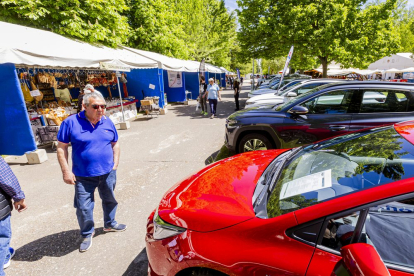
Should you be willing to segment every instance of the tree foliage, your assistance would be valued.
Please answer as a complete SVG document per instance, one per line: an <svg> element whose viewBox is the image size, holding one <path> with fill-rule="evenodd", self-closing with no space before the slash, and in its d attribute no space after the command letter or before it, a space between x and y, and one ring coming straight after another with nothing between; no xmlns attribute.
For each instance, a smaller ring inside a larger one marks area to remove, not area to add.
<svg viewBox="0 0 414 276"><path fill-rule="evenodd" d="M114 47L121 45L126 45L137 48L156 52L177 58L199 60L205 57L207 61L219 66L229 66L231 62L231 52L236 44L236 21L235 14L227 10L224 4L224 0L115 0L81 0L0 0L0 20L48 30L70 37L93 43L98 43Z"/></svg>
<svg viewBox="0 0 414 276"><path fill-rule="evenodd" d="M1 0L0 5L0 20L3 21L20 24L33 27L47 29L65 36L76 38L91 43L102 43L113 47L127 42L129 34L129 27L126 17L122 15L128 8L123 0L84 0L86 1L75 0Z"/></svg>
<svg viewBox="0 0 414 276"><path fill-rule="evenodd" d="M295 55L307 57L300 64L313 63L313 58L317 58L324 68L324 73L326 77L327 65L332 61L340 62L346 67L358 67L363 68L377 59L391 54L397 51L399 47L399 36L394 32L392 14L396 7L397 0L387 0L377 4L375 3L367 4L367 0L342 0L338 1L324 0L317 1L299 0L238 0L239 8L239 21L241 26L238 38L241 44L242 49L249 51L256 56L270 57L286 55L291 45L295 46Z"/></svg>
<svg viewBox="0 0 414 276"><path fill-rule="evenodd" d="M395 30L399 35L401 39L401 45L400 52L414 52L414 7L408 7L408 3L407 0L399 0L397 4L397 8L394 13L393 17L395 21Z"/></svg>
<svg viewBox="0 0 414 276"><path fill-rule="evenodd" d="M236 21L234 13L228 12L224 5L224 1L212 0L195 0L191 1L181 0L130 0L129 5L131 8L128 13L128 17L132 28L130 46L146 50L154 51L159 53L178 58L198 60L205 58L207 62L222 66L227 66L231 64L230 51L235 47L236 31Z"/></svg>

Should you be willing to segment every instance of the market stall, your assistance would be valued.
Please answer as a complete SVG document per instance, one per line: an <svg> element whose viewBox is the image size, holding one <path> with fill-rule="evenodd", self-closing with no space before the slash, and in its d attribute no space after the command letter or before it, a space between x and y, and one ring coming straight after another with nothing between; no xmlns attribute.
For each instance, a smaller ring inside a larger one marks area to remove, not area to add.
<svg viewBox="0 0 414 276"><path fill-rule="evenodd" d="M25 136L32 139L15 139L13 144L8 143L2 144L8 147L7 154L22 154L22 149L34 150L39 145L56 140L57 128L63 119L76 112L77 103L69 98L76 99L80 89L87 83L94 84L101 93L116 105L118 103L127 103L132 102L131 106L136 106L137 101L127 93L134 91L141 91L141 84L133 81L129 83L127 74L135 75L134 69L145 71L149 75L154 74L153 78L158 80L158 64L152 60L132 53L124 49L113 49L105 47L99 47L74 40L46 31L0 22L0 34L2 38L0 42L0 70L10 72L6 75L10 81L19 85L14 90L1 85L0 94L7 99L0 103L0 109L3 114L15 114L14 119L20 122L32 122L32 129L30 124L20 128L21 132L25 132ZM132 69L130 73L123 74L120 79L116 77L115 70L103 70L99 67L101 62ZM4 121L0 132L0 136L4 137L8 133L12 132L13 125ZM124 99L118 97L117 87L121 88ZM13 99L14 105L7 105L9 97ZM8 116L3 116L0 121L4 120ZM63 101L68 97L70 101ZM0 154L6 154L3 150Z"/></svg>

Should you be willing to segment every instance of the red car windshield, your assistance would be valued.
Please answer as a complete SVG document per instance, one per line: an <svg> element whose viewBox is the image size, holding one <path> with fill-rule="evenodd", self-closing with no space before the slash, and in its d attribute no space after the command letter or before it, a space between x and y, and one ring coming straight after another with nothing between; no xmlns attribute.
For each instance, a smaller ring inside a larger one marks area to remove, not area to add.
<svg viewBox="0 0 414 276"><path fill-rule="evenodd" d="M347 194L389 183L414 176L414 146L400 135L393 127L388 127L373 129L362 132L353 133L324 141L318 144L313 144L306 147L284 165L275 183L274 188L267 202L267 215L271 218Z"/></svg>

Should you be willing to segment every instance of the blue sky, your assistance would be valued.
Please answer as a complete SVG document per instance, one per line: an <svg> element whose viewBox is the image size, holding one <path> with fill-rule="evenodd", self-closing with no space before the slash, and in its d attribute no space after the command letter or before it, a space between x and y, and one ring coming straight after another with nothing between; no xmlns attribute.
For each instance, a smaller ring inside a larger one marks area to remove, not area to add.
<svg viewBox="0 0 414 276"><path fill-rule="evenodd" d="M236 0L225 0L226 7L228 7L231 11L237 8L238 7L237 4ZM409 0L413 2L414 5L414 0Z"/></svg>
<svg viewBox="0 0 414 276"><path fill-rule="evenodd" d="M408 0L409 7L410 6L414 6L414 0Z"/></svg>

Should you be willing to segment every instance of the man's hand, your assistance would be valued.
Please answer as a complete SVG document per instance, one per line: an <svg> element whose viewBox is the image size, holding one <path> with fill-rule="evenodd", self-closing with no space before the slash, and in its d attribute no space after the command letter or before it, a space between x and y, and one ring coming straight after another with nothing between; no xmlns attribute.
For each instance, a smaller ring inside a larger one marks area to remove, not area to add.
<svg viewBox="0 0 414 276"><path fill-rule="evenodd" d="M27 208L27 206L24 199L21 200L17 202L14 202L14 207L19 213L25 211Z"/></svg>
<svg viewBox="0 0 414 276"><path fill-rule="evenodd" d="M68 171L69 172L64 172L63 175L63 179L65 183L71 185L75 185L76 178L74 174L72 172Z"/></svg>

